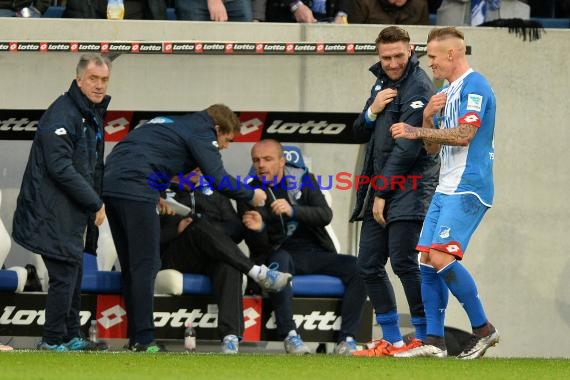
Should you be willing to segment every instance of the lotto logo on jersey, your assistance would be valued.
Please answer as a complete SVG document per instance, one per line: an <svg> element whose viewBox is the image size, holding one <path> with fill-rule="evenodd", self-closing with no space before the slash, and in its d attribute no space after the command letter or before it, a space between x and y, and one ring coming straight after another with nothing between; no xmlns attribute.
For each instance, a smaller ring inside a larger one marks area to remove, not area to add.
<svg viewBox="0 0 570 380"><path fill-rule="evenodd" d="M468 124L474 126L478 128L478 126L479 128L481 123L480 118L476 113L472 112L466 114L459 120L459 124Z"/></svg>

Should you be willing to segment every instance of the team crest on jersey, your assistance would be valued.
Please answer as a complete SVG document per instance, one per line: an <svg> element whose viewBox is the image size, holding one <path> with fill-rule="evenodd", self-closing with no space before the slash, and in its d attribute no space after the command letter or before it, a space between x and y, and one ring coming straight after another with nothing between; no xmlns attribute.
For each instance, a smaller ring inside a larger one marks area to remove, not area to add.
<svg viewBox="0 0 570 380"><path fill-rule="evenodd" d="M441 226L440 229L439 233L439 237L443 239L446 239L450 237L450 234L451 228L447 226Z"/></svg>
<svg viewBox="0 0 570 380"><path fill-rule="evenodd" d="M465 115L459 120L459 124L468 124L476 127L480 127L481 121L480 123L480 118L477 114L473 112L470 112Z"/></svg>
<svg viewBox="0 0 570 380"><path fill-rule="evenodd" d="M475 94L468 94L466 110L480 112L481 110L483 97L481 95Z"/></svg>

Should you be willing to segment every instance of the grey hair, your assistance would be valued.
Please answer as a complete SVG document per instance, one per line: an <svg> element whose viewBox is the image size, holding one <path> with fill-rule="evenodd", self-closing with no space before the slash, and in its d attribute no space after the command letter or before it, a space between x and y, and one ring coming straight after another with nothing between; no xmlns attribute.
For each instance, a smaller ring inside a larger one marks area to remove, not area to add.
<svg viewBox="0 0 570 380"><path fill-rule="evenodd" d="M98 66L102 66L106 65L110 71L112 67L111 61L108 57L103 55L99 53L86 53L81 56L76 68L76 73L77 77L81 77L85 71L90 62L94 62Z"/></svg>

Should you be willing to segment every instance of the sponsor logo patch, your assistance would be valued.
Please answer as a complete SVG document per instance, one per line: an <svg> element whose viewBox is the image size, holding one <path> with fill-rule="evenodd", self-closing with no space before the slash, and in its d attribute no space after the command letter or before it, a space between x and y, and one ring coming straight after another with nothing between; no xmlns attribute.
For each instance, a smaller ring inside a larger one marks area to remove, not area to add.
<svg viewBox="0 0 570 380"><path fill-rule="evenodd" d="M410 107L414 109L416 109L424 107L425 104L422 101L418 100L411 103L410 102Z"/></svg>
<svg viewBox="0 0 570 380"><path fill-rule="evenodd" d="M468 96L466 110L480 112L481 110L483 97L481 95L475 94L468 94Z"/></svg>

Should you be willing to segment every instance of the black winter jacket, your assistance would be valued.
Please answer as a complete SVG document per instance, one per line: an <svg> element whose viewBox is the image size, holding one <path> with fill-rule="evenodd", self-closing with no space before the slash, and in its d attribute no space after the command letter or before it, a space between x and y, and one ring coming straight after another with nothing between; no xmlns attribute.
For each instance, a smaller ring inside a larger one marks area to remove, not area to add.
<svg viewBox="0 0 570 380"><path fill-rule="evenodd" d="M250 201L253 197L253 191L238 184L235 178L226 172L217 145L217 136L212 118L204 111L195 113L177 116L158 117L135 129L113 148L106 160L103 195L113 197L146 202L158 202L160 186L150 180L157 177L156 173L167 176L166 180L176 175L188 173L199 166L204 176L213 180L212 186L228 197L238 200Z"/></svg>
<svg viewBox="0 0 570 380"><path fill-rule="evenodd" d="M103 203L98 194L101 188L104 149L103 132L104 115L110 100L109 95L99 104L93 104L84 96L74 80L69 90L52 103L40 120L26 167L14 216L12 236L16 242L33 252L49 258L72 262L81 262L84 248L84 234L87 226L94 213L102 207Z"/></svg>
<svg viewBox="0 0 570 380"><path fill-rule="evenodd" d="M434 86L428 76L420 67L416 56L413 54L403 75L398 81L392 81L383 71L379 62L369 69L377 79L372 89L363 111L354 123L353 128L356 139L362 142L369 142L361 174L371 178L376 175L381 175L389 181L398 176L422 176L416 181L417 188L414 189L413 178L406 180L403 190L396 186L389 184L382 190L376 190L369 186L361 186L357 192L356 203L350 221L362 220L364 211L371 208L373 197L377 196L386 199L385 216L387 223L398 220L423 220L438 181L439 167L439 155L427 155L421 140L393 139L390 130L391 125L397 122L404 122L417 127L422 125L423 111L434 92ZM398 92L396 98L378 115L373 127L367 127L365 121L365 113L379 91L388 87L396 88ZM382 179L375 183L377 188L382 188L386 184ZM364 204L368 190L370 193L370 203Z"/></svg>
<svg viewBox="0 0 570 380"><path fill-rule="evenodd" d="M173 184L169 187L175 192L175 200L182 204L191 208L195 207L192 218L207 220L210 224L231 237L236 244L240 242L243 238L245 228L236 213L229 199L217 191L212 190L211 194L207 195L200 189L196 189L193 193L187 190L180 190L177 184ZM161 245L167 245L178 237L178 225L181 219L186 216L177 215L167 215L161 217ZM194 202L192 202L192 194L194 197Z"/></svg>
<svg viewBox="0 0 570 380"><path fill-rule="evenodd" d="M277 249L288 239L295 239L295 229L301 224L313 235L316 244L328 251L336 253L334 245L325 228L331 222L333 214L324 197L314 176L303 169L287 164L285 168L285 175L287 179L288 200L294 209L293 218L283 217L283 225L280 217L272 213L270 206L273 200L273 194L266 189L267 197L265 206L255 208L243 203L238 203L238 213L241 217L247 210L255 210L261 214L265 226L263 231L259 232L247 230L245 239L252 257L257 262L263 262L263 258L273 251ZM248 185L263 188L262 183L258 178ZM308 186L309 180L312 186Z"/></svg>

